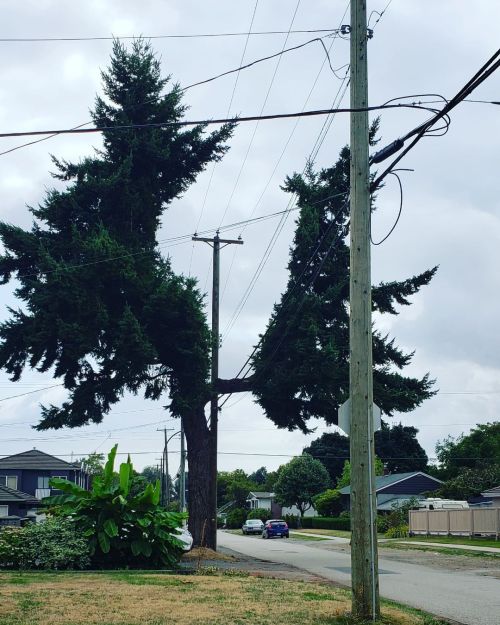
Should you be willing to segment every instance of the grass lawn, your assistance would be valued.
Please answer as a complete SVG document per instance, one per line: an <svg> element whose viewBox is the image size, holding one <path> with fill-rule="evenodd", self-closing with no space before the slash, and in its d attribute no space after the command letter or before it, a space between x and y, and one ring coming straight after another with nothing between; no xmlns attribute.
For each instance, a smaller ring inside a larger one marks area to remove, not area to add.
<svg viewBox="0 0 500 625"><path fill-rule="evenodd" d="M402 542L392 541L392 540L380 544L379 548L426 551L436 553L441 553L445 555L488 558L500 559L500 554L491 552L462 549L459 547L449 547L436 543L435 546L427 546Z"/></svg>
<svg viewBox="0 0 500 625"><path fill-rule="evenodd" d="M41 623L56 625L243 625L345 625L353 623L347 614L350 609L350 592L327 584L292 581L250 576L236 571L231 571L214 575L173 575L147 572L64 573L0 573L0 625L35 625ZM385 603L382 608L383 618L379 623L386 625L444 625L444 623L417 611L403 608L392 603Z"/></svg>
<svg viewBox="0 0 500 625"><path fill-rule="evenodd" d="M404 539L410 541L414 541L438 543L452 544L469 546L490 547L495 547L500 549L500 540L496 541L495 539L478 537L469 538L464 536L431 536L419 535Z"/></svg>
<svg viewBox="0 0 500 625"><path fill-rule="evenodd" d="M297 529L293 532L300 532L311 533L320 535L331 536L346 538L350 539L351 535L350 531L337 530L323 529Z"/></svg>

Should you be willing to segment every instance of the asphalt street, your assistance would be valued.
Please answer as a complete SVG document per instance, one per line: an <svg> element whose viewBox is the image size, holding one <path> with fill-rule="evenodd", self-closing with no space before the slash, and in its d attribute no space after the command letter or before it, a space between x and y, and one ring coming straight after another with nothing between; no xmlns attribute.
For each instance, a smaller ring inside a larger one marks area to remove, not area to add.
<svg viewBox="0 0 500 625"><path fill-rule="evenodd" d="M471 571L461 571L432 567L380 557L379 562L380 593L382 597L394 600L467 625L500 625L500 580L486 574L480 570L473 570L475 561L471 560ZM218 531L218 545L249 556L265 560L291 565L341 584L350 586L350 554L343 542L336 545L331 541L323 541L306 544L293 540L281 539L263 540L259 537L249 537Z"/></svg>

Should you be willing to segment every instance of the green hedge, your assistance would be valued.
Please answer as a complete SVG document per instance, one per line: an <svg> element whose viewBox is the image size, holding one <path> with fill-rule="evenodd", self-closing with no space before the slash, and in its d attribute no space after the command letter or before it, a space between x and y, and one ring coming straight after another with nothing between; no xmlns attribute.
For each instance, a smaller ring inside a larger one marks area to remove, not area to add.
<svg viewBox="0 0 500 625"><path fill-rule="evenodd" d="M344 518L336 517L304 517L302 520L302 527L305 529L324 529L339 530L350 531L350 519L345 517Z"/></svg>

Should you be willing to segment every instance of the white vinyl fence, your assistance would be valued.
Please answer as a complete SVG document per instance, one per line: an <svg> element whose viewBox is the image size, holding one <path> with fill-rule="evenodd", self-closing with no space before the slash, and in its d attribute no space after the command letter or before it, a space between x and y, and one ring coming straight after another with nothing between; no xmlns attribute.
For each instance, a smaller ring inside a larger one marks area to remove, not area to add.
<svg viewBox="0 0 500 625"><path fill-rule="evenodd" d="M471 509L425 510L409 510L409 533L416 535L460 535L464 536L481 535L492 535L498 540L500 533L500 508L492 509L481 508Z"/></svg>

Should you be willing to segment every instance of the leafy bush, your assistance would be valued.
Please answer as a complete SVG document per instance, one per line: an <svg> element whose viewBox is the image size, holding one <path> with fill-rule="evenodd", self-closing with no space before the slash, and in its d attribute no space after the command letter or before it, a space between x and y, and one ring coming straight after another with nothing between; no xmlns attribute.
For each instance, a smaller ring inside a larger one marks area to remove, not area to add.
<svg viewBox="0 0 500 625"><path fill-rule="evenodd" d="M90 551L88 542L77 530L74 522L63 518L52 518L40 523L33 523L24 527L22 531L23 549L23 555L20 563L22 568L57 569L85 569L90 565Z"/></svg>
<svg viewBox="0 0 500 625"><path fill-rule="evenodd" d="M114 462L117 448L115 444L109 455L103 473L94 478L91 491L86 491L73 483L61 478L54 478L50 480L51 487L61 490L63 494L50 497L43 501L51 507L51 512L59 518L70 518L75 522L76 531L88 541L93 566L105 568L127 567L156 568L175 564L182 553L182 543L174 536L185 517L181 514L167 511L159 505L160 493L160 483L146 485L143 491L131 496L130 490L133 484L133 467L130 459L120 465L119 473L114 472Z"/></svg>
<svg viewBox="0 0 500 625"><path fill-rule="evenodd" d="M330 489L326 490L313 498L313 504L320 516L325 517L332 517L339 514L342 510L341 495L338 490Z"/></svg>
<svg viewBox="0 0 500 625"><path fill-rule="evenodd" d="M402 525L390 527L386 532L385 535L386 538L405 538L409 536L409 526L406 524L402 524Z"/></svg>
<svg viewBox="0 0 500 625"><path fill-rule="evenodd" d="M271 512L271 511L267 509L257 508L250 511L247 517L247 519L259 519L265 522L272 517Z"/></svg>
<svg viewBox="0 0 500 625"><path fill-rule="evenodd" d="M328 529L337 530L350 531L350 518L330 517L306 517L302 519L302 527L308 529Z"/></svg>
<svg viewBox="0 0 500 625"><path fill-rule="evenodd" d="M386 530L393 528L397 528L408 524L409 520L409 510L418 507L418 498L412 496L409 500L402 504L393 504L391 512L385 516Z"/></svg>
<svg viewBox="0 0 500 625"><path fill-rule="evenodd" d="M227 514L226 522L226 526L231 529L241 528L247 518L248 510L241 508L236 508L232 510Z"/></svg>
<svg viewBox="0 0 500 625"><path fill-rule="evenodd" d="M296 529L299 527L300 519L300 515L286 514L283 518L291 529Z"/></svg>
<svg viewBox="0 0 500 625"><path fill-rule="evenodd" d="M22 555L23 537L23 529L16 527L5 527L0 530L0 568L19 568Z"/></svg>
<svg viewBox="0 0 500 625"><path fill-rule="evenodd" d="M49 569L53 570L70 569L84 569L90 565L90 555L88 541L77 533L73 522L62 519L49 519L41 523L27 525L23 528L7 528L0 533L0 566L7 568L36 569Z"/></svg>

